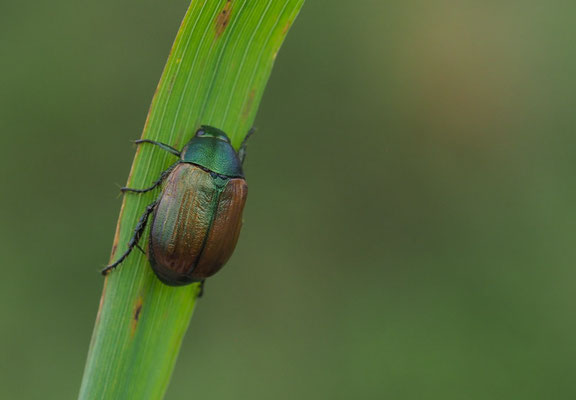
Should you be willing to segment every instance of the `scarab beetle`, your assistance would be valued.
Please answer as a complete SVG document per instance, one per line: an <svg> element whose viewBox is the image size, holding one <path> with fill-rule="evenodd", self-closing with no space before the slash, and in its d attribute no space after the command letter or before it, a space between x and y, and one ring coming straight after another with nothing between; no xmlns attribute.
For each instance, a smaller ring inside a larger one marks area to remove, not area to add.
<svg viewBox="0 0 576 400"><path fill-rule="evenodd" d="M138 243L143 234L150 215L152 216L148 248L148 256L152 269L160 280L169 286L178 286L205 280L220 270L234 251L242 225L242 215L247 195L247 186L242 167L245 155L246 141L252 130L248 134L238 152L234 150L226 133L212 126L202 126L180 152L167 144L145 139L136 141L137 144L150 143L179 157L178 161L168 168L153 185L145 189L121 188L123 192L145 193L152 190L164 183L162 191L156 201L149 205L137 224L127 249L117 261L102 270L104 275L122 263Z"/></svg>

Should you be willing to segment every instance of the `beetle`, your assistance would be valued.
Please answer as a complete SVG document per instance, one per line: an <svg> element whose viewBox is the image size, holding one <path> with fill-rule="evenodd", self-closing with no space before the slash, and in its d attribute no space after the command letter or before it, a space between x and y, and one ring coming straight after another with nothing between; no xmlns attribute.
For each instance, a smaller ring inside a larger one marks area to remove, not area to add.
<svg viewBox="0 0 576 400"><path fill-rule="evenodd" d="M150 143L180 158L164 171L153 185L145 189L121 188L121 192L145 193L157 188L164 183L162 191L156 200L148 206L136 225L126 251L112 264L102 270L102 274L106 275L122 263L136 246L141 249L138 244L143 234L150 216L152 216L148 247L148 258L153 271L162 282L170 286L179 286L197 282L202 282L220 270L232 254L236 245L242 225L242 215L247 195L247 185L242 167L246 152L246 142L253 129L247 135L238 152L232 147L229 137L221 130L204 124L198 129L193 137L180 151L166 144L146 139L136 140L135 144Z"/></svg>

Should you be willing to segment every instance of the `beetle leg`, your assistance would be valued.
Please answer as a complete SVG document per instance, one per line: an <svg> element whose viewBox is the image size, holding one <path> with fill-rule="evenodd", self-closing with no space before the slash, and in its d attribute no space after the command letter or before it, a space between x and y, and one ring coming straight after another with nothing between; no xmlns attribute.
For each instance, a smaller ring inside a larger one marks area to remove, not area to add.
<svg viewBox="0 0 576 400"><path fill-rule="evenodd" d="M138 243L134 246L137 248L142 252L142 254L146 255L146 253Z"/></svg>
<svg viewBox="0 0 576 400"><path fill-rule="evenodd" d="M154 141L146 139L140 139L134 141L135 144L148 143L154 144L155 145L161 148L166 151L167 151L176 156L180 157L180 151L168 145L161 142Z"/></svg>
<svg viewBox="0 0 576 400"><path fill-rule="evenodd" d="M134 233L128 244L128 248L117 261L110 265L106 267L101 271L102 275L107 275L109 271L115 268L124 261L124 260L132 251L137 245L144 231L150 214L154 211L157 201L149 205L144 213L140 218L134 230Z"/></svg>
<svg viewBox="0 0 576 400"><path fill-rule="evenodd" d="M200 287L200 289L198 293L197 298L199 298L203 297L204 293L205 282L205 278L204 280L200 281L199 289Z"/></svg>
<svg viewBox="0 0 576 400"><path fill-rule="evenodd" d="M178 161L169 167L169 168L162 172L159 179L151 186L147 188L143 189L136 189L125 187L120 188L121 192L127 192L144 193L152 190L159 186L163 181L170 173L180 162Z"/></svg>
<svg viewBox="0 0 576 400"><path fill-rule="evenodd" d="M241 162L242 163L243 163L246 156L247 141L251 135L255 132L255 128L251 128L247 134L242 142L242 143L238 152L238 156Z"/></svg>

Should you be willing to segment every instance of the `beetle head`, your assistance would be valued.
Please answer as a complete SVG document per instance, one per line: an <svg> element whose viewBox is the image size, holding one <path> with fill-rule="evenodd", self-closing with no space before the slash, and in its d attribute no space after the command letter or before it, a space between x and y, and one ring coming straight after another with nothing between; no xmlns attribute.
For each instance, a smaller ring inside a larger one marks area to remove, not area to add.
<svg viewBox="0 0 576 400"><path fill-rule="evenodd" d="M204 125L197 130L195 135L184 147L181 152L181 162L190 163L194 164L214 173L229 177L244 177L242 169L242 164L226 133L216 128L210 126Z"/></svg>
<svg viewBox="0 0 576 400"><path fill-rule="evenodd" d="M230 140L226 133L219 129L207 125L203 125L196 131L195 137L202 138L215 138L223 141L230 144Z"/></svg>

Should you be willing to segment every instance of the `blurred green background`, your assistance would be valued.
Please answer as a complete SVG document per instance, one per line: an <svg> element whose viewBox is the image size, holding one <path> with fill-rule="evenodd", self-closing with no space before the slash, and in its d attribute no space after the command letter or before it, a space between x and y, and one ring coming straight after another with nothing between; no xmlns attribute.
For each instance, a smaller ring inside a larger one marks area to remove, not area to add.
<svg viewBox="0 0 576 400"><path fill-rule="evenodd" d="M576 397L575 249L575 217L576 97L575 2L551 2L426 0L416 1L344 1L308 0L280 53L255 124L259 130L250 141L247 168L250 190L245 226L236 253L225 270L209 281L185 341L166 399L563 399ZM0 399L71 399L77 396L103 281L97 271L107 263L120 205L118 187L125 183L135 150L129 141L139 137L155 87L188 2L184 0L0 2L0 110L2 195L0 199L0 258L4 274L0 282Z"/></svg>

